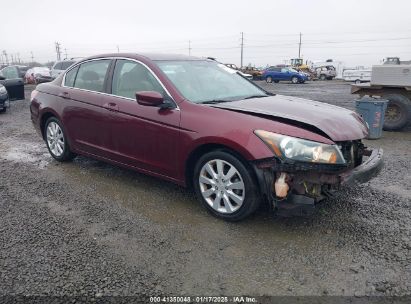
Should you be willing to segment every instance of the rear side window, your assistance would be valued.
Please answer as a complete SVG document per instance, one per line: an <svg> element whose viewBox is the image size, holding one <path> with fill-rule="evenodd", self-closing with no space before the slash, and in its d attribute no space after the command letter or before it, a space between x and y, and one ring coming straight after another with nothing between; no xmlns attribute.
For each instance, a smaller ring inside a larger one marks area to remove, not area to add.
<svg viewBox="0 0 411 304"><path fill-rule="evenodd" d="M65 80L65 81L64 85L69 87L73 87L74 85L75 80L79 67L77 67L73 69L66 73Z"/></svg>
<svg viewBox="0 0 411 304"><path fill-rule="evenodd" d="M110 60L96 60L94 61L87 62L80 65L74 83L74 87L87 90L99 92L104 92L104 82L106 75L110 62Z"/></svg>

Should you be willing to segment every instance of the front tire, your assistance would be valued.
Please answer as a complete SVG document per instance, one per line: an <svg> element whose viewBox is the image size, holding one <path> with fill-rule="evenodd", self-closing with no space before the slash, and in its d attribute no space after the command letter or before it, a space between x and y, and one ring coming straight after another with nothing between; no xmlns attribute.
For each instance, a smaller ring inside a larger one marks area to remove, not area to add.
<svg viewBox="0 0 411 304"><path fill-rule="evenodd" d="M325 77L327 76L323 74L321 75L320 76L320 80L325 81L327 77Z"/></svg>
<svg viewBox="0 0 411 304"><path fill-rule="evenodd" d="M63 162L72 160L75 156L75 154L71 152L64 130L62 123L55 117L50 117L46 122L44 132L44 136L47 146L48 150L52 157L58 161Z"/></svg>
<svg viewBox="0 0 411 304"><path fill-rule="evenodd" d="M195 165L193 179L194 189L197 197L208 211L216 217L229 221L239 221L251 215L258 208L260 201L257 184L251 170L241 160L225 150L216 150L208 153L202 156Z"/></svg>
<svg viewBox="0 0 411 304"><path fill-rule="evenodd" d="M294 76L291 78L291 82L294 84L300 83L299 82L299 81L298 77Z"/></svg>

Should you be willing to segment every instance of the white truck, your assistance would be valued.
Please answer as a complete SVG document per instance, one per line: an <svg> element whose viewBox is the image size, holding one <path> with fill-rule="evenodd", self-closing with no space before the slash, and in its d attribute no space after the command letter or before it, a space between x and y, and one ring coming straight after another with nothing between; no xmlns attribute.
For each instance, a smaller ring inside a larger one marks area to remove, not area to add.
<svg viewBox="0 0 411 304"><path fill-rule="evenodd" d="M371 79L370 83L358 84L351 85L351 94L358 94L362 97L367 95L370 96L378 96L388 100L389 102L385 115L384 130L394 131L395 130L399 130L406 126L411 119L411 61L401 61L396 57L391 57L386 59L383 65L376 65L372 67Z"/></svg>

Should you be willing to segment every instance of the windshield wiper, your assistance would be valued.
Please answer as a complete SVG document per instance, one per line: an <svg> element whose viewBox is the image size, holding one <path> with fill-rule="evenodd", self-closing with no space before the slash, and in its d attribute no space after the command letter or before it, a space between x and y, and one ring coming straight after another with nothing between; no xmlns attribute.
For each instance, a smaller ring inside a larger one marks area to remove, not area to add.
<svg viewBox="0 0 411 304"><path fill-rule="evenodd" d="M204 101L200 103L203 104L215 104L227 102L231 102L231 100L225 100L213 99L215 100Z"/></svg>
<svg viewBox="0 0 411 304"><path fill-rule="evenodd" d="M268 95L251 95L253 96L248 96L242 99L250 99L257 98L268 97Z"/></svg>

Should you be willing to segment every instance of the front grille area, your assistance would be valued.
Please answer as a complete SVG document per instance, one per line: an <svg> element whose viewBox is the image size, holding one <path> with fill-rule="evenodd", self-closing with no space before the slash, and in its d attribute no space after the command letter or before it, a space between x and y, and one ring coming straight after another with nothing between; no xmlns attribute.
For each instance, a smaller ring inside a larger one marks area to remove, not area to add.
<svg viewBox="0 0 411 304"><path fill-rule="evenodd" d="M355 167L361 164L363 155L364 146L361 142L361 140L357 140L353 141L349 141L339 142L337 143L339 148L342 153L344 158L346 161L348 166L351 167Z"/></svg>

